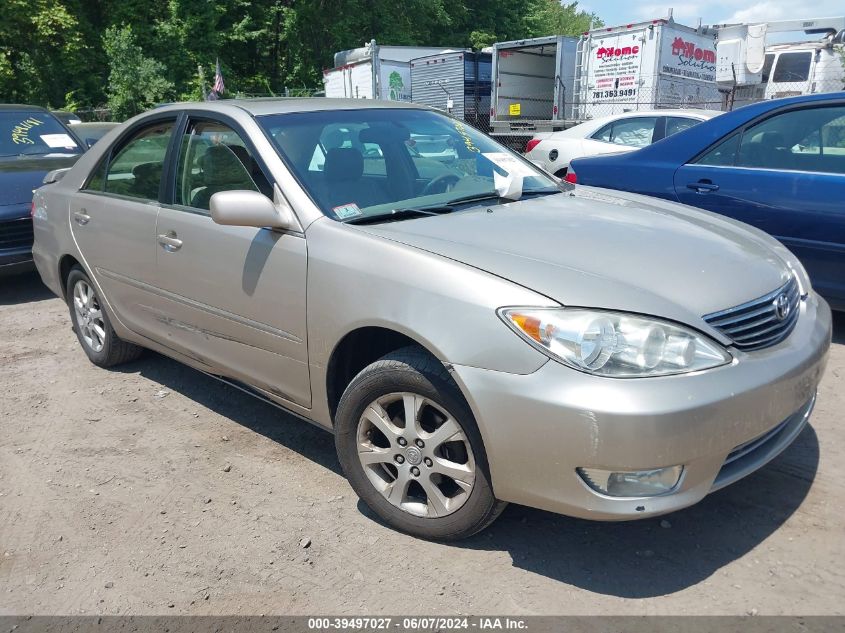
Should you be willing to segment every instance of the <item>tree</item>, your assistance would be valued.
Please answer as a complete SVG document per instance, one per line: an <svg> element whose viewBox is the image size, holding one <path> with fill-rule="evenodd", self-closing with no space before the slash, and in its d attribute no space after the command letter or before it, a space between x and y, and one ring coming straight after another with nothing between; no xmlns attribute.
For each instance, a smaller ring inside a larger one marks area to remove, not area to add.
<svg viewBox="0 0 845 633"><path fill-rule="evenodd" d="M103 46L110 70L107 90L108 104L114 117L119 120L130 117L162 101L172 97L173 84L165 78L165 68L163 64L146 56L137 44L130 25L108 27L103 37Z"/></svg>

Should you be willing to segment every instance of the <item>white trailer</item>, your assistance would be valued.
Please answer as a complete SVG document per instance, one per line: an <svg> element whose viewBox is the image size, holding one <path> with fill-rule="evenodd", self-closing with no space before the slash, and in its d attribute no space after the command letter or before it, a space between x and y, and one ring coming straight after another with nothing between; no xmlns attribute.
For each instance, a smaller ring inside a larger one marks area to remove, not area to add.
<svg viewBox="0 0 845 633"><path fill-rule="evenodd" d="M562 36L550 36L494 44L492 54L492 75L490 121L493 135L522 136L530 137L539 132L548 132L565 127L565 123L572 120L573 92L575 83L577 38Z"/></svg>
<svg viewBox="0 0 845 633"><path fill-rule="evenodd" d="M334 57L335 68L323 70L323 80L326 97L337 98L359 98L404 101L411 101L411 88L410 61L416 58L446 52L467 50L442 47L382 46L372 40L366 46L336 53Z"/></svg>
<svg viewBox="0 0 845 633"><path fill-rule="evenodd" d="M845 88L845 63L841 57L845 43L845 17L839 17L789 20L755 24L718 25L717 81L723 90L729 91L732 105L783 97L838 91ZM803 32L807 34L824 34L821 40L788 44L766 45L767 33Z"/></svg>
<svg viewBox="0 0 845 633"><path fill-rule="evenodd" d="M686 107L718 110L722 108L723 99L716 84L716 56L715 31L707 27L692 28L677 23L670 17L615 27L591 30L583 35L578 47L579 68L575 119L584 120L631 111Z"/></svg>

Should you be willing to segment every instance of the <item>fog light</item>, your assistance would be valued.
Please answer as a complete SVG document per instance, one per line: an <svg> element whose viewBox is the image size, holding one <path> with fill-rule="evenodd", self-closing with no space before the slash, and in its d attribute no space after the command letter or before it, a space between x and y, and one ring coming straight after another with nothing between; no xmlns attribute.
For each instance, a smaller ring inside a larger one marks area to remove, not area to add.
<svg viewBox="0 0 845 633"><path fill-rule="evenodd" d="M589 487L607 496L623 497L643 497L660 495L671 491L678 484L684 467L679 465L663 468L639 471L612 471L590 468L578 468L577 472Z"/></svg>

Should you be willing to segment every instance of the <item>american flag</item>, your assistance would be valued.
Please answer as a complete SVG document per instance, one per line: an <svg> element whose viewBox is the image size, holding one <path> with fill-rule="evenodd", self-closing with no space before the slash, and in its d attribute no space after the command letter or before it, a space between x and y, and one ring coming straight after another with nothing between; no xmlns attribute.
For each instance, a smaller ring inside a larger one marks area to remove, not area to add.
<svg viewBox="0 0 845 633"><path fill-rule="evenodd" d="M214 93L218 96L222 95L225 89L222 73L218 59L216 63L216 68L214 81L212 91Z"/></svg>

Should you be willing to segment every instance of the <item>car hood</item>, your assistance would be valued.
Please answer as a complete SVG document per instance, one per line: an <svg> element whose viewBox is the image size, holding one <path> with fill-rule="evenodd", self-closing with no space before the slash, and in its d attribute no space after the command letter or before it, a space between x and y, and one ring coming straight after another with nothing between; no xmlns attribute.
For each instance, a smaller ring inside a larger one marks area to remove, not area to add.
<svg viewBox="0 0 845 633"><path fill-rule="evenodd" d="M44 176L52 170L71 166L77 161L80 155L61 154L50 154L52 155L30 156L0 157L0 206L24 203L29 203L32 199L33 190L41 186Z"/></svg>
<svg viewBox="0 0 845 633"><path fill-rule="evenodd" d="M728 308L761 296L781 286L791 273L785 261L777 253L778 244L771 238L740 223L677 204L629 194L613 195L603 190L579 187L572 192L456 212L448 215L359 227L373 234L431 252L495 274L540 293L564 305L618 309L700 324L702 315Z"/></svg>

